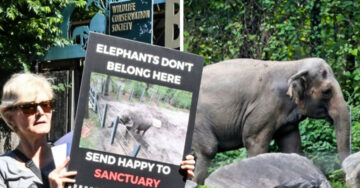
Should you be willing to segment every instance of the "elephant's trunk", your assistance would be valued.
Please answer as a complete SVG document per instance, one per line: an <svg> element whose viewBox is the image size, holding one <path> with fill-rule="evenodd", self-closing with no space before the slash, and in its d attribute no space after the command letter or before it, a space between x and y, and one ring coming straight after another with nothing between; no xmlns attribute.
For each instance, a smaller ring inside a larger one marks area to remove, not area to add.
<svg viewBox="0 0 360 188"><path fill-rule="evenodd" d="M341 90L339 86L337 92L330 101L329 108L329 114L333 121L336 133L336 137L338 153L339 153L339 158L341 162L348 156L350 155L351 151L351 132L350 115L346 105L346 103L341 92Z"/></svg>

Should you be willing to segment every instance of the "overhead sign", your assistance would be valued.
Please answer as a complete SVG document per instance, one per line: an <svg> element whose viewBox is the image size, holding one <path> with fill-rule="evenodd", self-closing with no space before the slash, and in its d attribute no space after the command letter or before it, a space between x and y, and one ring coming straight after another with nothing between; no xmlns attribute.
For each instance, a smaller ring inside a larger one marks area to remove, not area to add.
<svg viewBox="0 0 360 188"><path fill-rule="evenodd" d="M153 19L153 5L152 0L130 0L125 2L113 3L110 4L110 25L109 30L111 35L147 43L152 43L152 35L153 31L152 27Z"/></svg>

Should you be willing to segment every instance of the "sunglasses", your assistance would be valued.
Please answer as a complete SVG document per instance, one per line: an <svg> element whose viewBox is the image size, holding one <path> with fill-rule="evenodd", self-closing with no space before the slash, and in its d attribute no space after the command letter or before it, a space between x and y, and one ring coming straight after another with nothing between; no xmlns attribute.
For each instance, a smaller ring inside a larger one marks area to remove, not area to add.
<svg viewBox="0 0 360 188"><path fill-rule="evenodd" d="M47 113L51 112L52 108L52 101L51 100L45 101L38 103L30 102L32 103L27 103L19 105L11 106L6 109L12 111L20 109L24 114L28 115L32 115L36 113L37 111L37 106L40 106L45 113Z"/></svg>

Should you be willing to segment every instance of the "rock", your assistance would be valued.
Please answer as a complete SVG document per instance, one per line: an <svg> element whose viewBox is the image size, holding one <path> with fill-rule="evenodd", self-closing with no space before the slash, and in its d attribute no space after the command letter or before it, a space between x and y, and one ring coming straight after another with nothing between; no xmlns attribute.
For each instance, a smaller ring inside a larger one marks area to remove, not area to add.
<svg viewBox="0 0 360 188"><path fill-rule="evenodd" d="M153 127L160 128L162 127L162 124L161 120L154 118L153 117L152 122Z"/></svg>
<svg viewBox="0 0 360 188"><path fill-rule="evenodd" d="M297 154L271 153L266 153L224 166L218 169L209 176L205 181L205 185L218 188L240 188L263 187L275 187L279 188L292 187L300 187L313 188L317 187L322 188L331 188L331 186L320 170L316 168L310 160Z"/></svg>
<svg viewBox="0 0 360 188"><path fill-rule="evenodd" d="M185 187L186 188L197 188L197 186L198 186L196 182L190 180L186 180Z"/></svg>
<svg viewBox="0 0 360 188"><path fill-rule="evenodd" d="M343 161L342 166L346 175L346 182L349 188L356 188L360 187L360 151L349 156Z"/></svg>

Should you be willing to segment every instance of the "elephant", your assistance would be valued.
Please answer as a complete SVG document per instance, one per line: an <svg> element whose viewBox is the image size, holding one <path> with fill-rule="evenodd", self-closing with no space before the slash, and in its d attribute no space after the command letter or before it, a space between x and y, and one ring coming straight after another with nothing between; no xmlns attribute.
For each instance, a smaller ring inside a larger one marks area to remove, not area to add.
<svg viewBox="0 0 360 188"><path fill-rule="evenodd" d="M301 153L301 144L298 123L307 117L319 119L324 119L333 124L335 128L337 145L340 161L344 160L350 153L350 115L339 84L335 78L331 68L322 58L308 58L294 61L265 61L250 59L232 59L206 66L203 71L196 114L192 145L192 150L197 158L194 181L200 184L204 183L210 161L214 158L216 153L245 147L249 157L268 152L270 142L274 139L281 152L288 153Z"/></svg>
<svg viewBox="0 0 360 188"><path fill-rule="evenodd" d="M124 114L120 117L120 121L125 125L127 124L131 124L131 126L127 126L128 130L133 131L135 131L139 135L141 130L142 132L141 136L145 136L144 135L148 129L152 126L153 122L153 119L151 115L146 113L142 111L129 111L129 112Z"/></svg>

